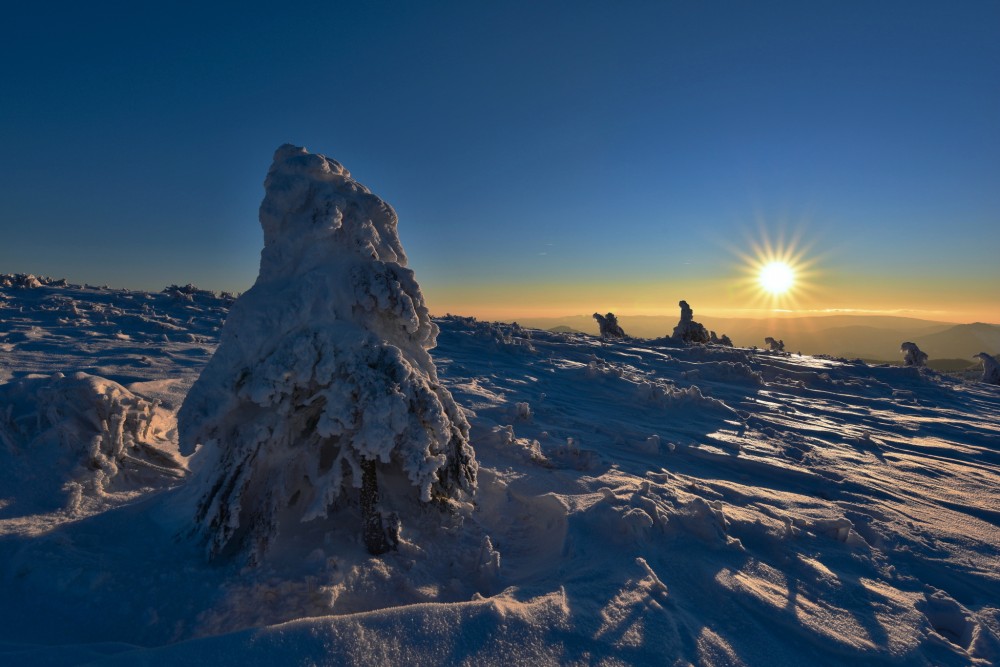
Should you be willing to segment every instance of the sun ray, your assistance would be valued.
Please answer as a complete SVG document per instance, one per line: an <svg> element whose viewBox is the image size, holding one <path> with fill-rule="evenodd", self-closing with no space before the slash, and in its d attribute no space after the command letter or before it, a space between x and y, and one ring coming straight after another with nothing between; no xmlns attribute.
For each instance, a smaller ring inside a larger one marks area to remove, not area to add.
<svg viewBox="0 0 1000 667"><path fill-rule="evenodd" d="M811 246L803 241L802 229L790 234L776 230L760 221L756 234L746 236L740 247L730 247L739 260L737 270L738 278L734 292L743 309L754 311L767 311L775 315L788 314L805 309L810 309L816 300L819 274L817 267L818 257L811 252Z"/></svg>

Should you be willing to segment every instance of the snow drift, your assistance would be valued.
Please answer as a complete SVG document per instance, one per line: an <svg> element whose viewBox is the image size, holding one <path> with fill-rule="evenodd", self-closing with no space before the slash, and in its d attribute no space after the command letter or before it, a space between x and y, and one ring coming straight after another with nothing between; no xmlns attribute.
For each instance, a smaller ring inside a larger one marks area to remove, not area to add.
<svg viewBox="0 0 1000 667"><path fill-rule="evenodd" d="M327 517L333 508L361 508L366 545L373 554L386 550L398 539L398 519L411 506L462 498L475 491L477 464L468 439L469 424L448 391L441 386L429 352L438 334L398 238L396 214L391 207L358 182L336 161L287 144L278 149L266 180L260 218L265 240L256 284L233 304L216 352L186 398L178 414L181 452L189 454L201 446L195 465L199 498L196 519L212 557L244 551L251 561L258 561L281 531L301 522ZM389 494L396 505L384 513L379 508L379 479L385 492L387 483L409 485L408 496L394 486Z"/></svg>

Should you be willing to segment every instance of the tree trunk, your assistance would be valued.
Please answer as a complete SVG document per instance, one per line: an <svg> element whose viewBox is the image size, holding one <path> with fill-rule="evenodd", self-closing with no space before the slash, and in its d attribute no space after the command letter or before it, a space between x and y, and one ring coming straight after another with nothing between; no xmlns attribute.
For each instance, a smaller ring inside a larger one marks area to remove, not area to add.
<svg viewBox="0 0 1000 667"><path fill-rule="evenodd" d="M388 551L390 547L385 536L381 515L378 509L379 494L376 467L376 461L362 458L360 463L362 471L362 486L360 496L361 509L363 525L363 536L366 548L373 555L380 555Z"/></svg>

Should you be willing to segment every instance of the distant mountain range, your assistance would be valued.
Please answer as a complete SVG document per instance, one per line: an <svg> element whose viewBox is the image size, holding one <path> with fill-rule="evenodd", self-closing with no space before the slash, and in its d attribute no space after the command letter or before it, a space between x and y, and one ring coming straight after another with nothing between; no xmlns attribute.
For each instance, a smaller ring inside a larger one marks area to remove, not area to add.
<svg viewBox="0 0 1000 667"><path fill-rule="evenodd" d="M913 341L934 360L956 360L952 365L960 365L960 359L973 364L972 356L980 352L1000 353L1000 326L986 323L958 324L904 317L843 315L768 318L764 319L703 317L695 313L695 319L720 335L726 333L739 346L764 346L764 338L769 336L784 340L787 351L894 362L901 361L900 344L905 341ZM619 321L627 334L644 338L656 338L670 335L679 317L657 316L620 316ZM591 316L579 315L559 318L527 318L518 320L521 325L533 328L561 331L577 331L597 335L598 329Z"/></svg>

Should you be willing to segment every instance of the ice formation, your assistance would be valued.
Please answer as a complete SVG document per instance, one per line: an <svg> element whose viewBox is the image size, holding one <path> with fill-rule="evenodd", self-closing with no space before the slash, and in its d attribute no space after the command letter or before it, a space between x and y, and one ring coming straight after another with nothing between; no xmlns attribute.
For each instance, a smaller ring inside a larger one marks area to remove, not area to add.
<svg viewBox="0 0 1000 667"><path fill-rule="evenodd" d="M398 526L384 531L378 491L394 481L395 512L405 513L408 506L459 499L475 492L477 464L468 440L469 424L449 392L440 385L428 350L435 346L438 328L432 321L398 238L396 214L390 206L352 178L340 163L289 144L278 148L266 180L260 218L265 238L256 284L235 301L226 322L217 351L189 393L178 415L181 452L190 453L202 445L196 464L198 503L196 521L207 538L210 557L244 551L251 562L258 561L278 534L295 523L326 517L332 506L360 508L366 547L374 554L390 549ZM396 514L385 514L397 525Z"/></svg>
<svg viewBox="0 0 1000 667"><path fill-rule="evenodd" d="M1000 365L994 357L984 352L982 352L974 356L982 361L983 369L983 374L981 381L987 383L1000 385Z"/></svg>
<svg viewBox="0 0 1000 667"><path fill-rule="evenodd" d="M904 353L904 366L925 366L928 356L925 352L921 351L915 343L911 342L903 342L899 350Z"/></svg>
<svg viewBox="0 0 1000 667"><path fill-rule="evenodd" d="M777 352L784 352L784 344L783 340L777 340L772 337L766 337L764 341L770 351Z"/></svg>
<svg viewBox="0 0 1000 667"><path fill-rule="evenodd" d="M683 342L706 343L710 341L709 333L703 325L693 320L693 311L686 301L683 300L678 303L681 309L681 316L679 322L673 331L672 338Z"/></svg>
<svg viewBox="0 0 1000 667"><path fill-rule="evenodd" d="M601 338L610 339L620 339L625 337L625 333L619 324L615 315L611 311L603 316L598 313L593 313L593 318L597 321Z"/></svg>

